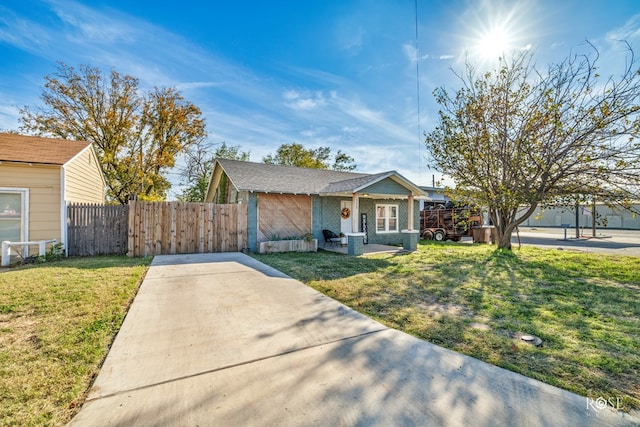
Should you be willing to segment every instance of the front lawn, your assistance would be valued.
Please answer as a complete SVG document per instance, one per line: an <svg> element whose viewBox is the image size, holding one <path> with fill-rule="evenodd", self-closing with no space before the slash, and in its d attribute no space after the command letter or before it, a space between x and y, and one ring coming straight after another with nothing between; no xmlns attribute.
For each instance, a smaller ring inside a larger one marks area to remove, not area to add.
<svg viewBox="0 0 640 427"><path fill-rule="evenodd" d="M0 425L13 426L65 425L83 402L87 389L101 364L146 271L149 259L118 257L96 257L92 258L76 258L12 268L0 274Z"/></svg>
<svg viewBox="0 0 640 427"><path fill-rule="evenodd" d="M640 258L543 249L524 247L513 252L495 250L494 246L431 242L422 242L415 253L401 255L381 254L362 257L350 257L329 252L256 255L255 258L278 269L335 299L387 325L431 342L593 399L602 397L625 411L640 410ZM536 347L519 340L518 334L530 334L543 339L543 347Z"/></svg>

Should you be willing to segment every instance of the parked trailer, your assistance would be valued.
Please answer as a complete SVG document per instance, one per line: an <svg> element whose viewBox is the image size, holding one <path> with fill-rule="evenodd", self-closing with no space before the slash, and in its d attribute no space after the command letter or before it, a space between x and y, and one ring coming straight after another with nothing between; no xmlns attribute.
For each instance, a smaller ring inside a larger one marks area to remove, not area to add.
<svg viewBox="0 0 640 427"><path fill-rule="evenodd" d="M433 208L429 208L422 210L420 216L421 220L420 224L421 236L423 239L440 241L449 240L458 241L463 237L472 235L471 231L474 226L481 225L482 221L479 209L466 207L458 208L449 208L441 205Z"/></svg>

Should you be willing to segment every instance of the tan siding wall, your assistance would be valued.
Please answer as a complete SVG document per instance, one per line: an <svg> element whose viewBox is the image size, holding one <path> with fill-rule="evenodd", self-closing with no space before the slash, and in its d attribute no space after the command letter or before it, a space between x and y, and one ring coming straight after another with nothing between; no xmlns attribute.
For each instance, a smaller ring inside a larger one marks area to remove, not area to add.
<svg viewBox="0 0 640 427"><path fill-rule="evenodd" d="M66 174L66 201L77 203L104 203L104 184L101 175L100 168L90 150L85 150L71 162L65 166Z"/></svg>
<svg viewBox="0 0 640 427"><path fill-rule="evenodd" d="M312 204L311 196L298 195L258 194L258 241L263 241L271 239L275 236L282 238L294 236L299 237L311 232Z"/></svg>
<svg viewBox="0 0 640 427"><path fill-rule="evenodd" d="M33 240L56 239L61 242L60 217L60 166L54 166L32 165L34 166L2 163L0 167L0 187L29 188L29 224L28 239Z"/></svg>

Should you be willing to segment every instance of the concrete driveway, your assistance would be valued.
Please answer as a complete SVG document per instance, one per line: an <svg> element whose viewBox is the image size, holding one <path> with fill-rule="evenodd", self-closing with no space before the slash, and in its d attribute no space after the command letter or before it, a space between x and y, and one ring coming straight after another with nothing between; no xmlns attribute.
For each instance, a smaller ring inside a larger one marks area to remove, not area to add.
<svg viewBox="0 0 640 427"><path fill-rule="evenodd" d="M388 328L356 312L269 267L241 253L156 256L80 413L68 424L72 426L365 426L460 425L489 426L539 426L640 425L639 420L603 407L599 396L582 397L439 347Z"/></svg>

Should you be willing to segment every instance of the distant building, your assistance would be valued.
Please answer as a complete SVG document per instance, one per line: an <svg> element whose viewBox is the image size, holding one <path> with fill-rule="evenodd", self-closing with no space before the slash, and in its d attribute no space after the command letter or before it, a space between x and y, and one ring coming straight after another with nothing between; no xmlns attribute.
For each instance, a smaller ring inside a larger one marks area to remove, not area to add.
<svg viewBox="0 0 640 427"><path fill-rule="evenodd" d="M640 211L640 204L632 204L633 211L618 209L614 209L598 202L595 209L596 223L596 228L601 229L625 229L636 230L640 229L640 216L635 213ZM532 215L525 221L524 226L537 227L560 227L564 224L568 224L573 229L576 225L576 210L575 206L568 206L566 207L558 207L545 209L538 207ZM592 227L593 219L592 205L581 205L578 209L578 216L579 226L588 229Z"/></svg>
<svg viewBox="0 0 640 427"><path fill-rule="evenodd" d="M438 187L420 186L421 190L426 193L430 200L420 200L420 211L430 206L444 205L451 200L450 198L444 194L444 187Z"/></svg>
<svg viewBox="0 0 640 427"><path fill-rule="evenodd" d="M631 204L632 210L616 209L609 207L602 203L597 203L595 210L597 229L617 229L640 230L640 214L635 214L640 211L640 203ZM560 227L564 224L569 224L570 229L576 227L576 210L574 205L564 207L544 208L538 207L533 214L521 225L531 227ZM430 200L420 200L420 211L430 206L444 205L451 200L444 193L444 187L423 186L419 188L427 194ZM580 206L578 212L579 227L590 229L593 223L593 208L590 204ZM489 222L485 212L485 223Z"/></svg>

